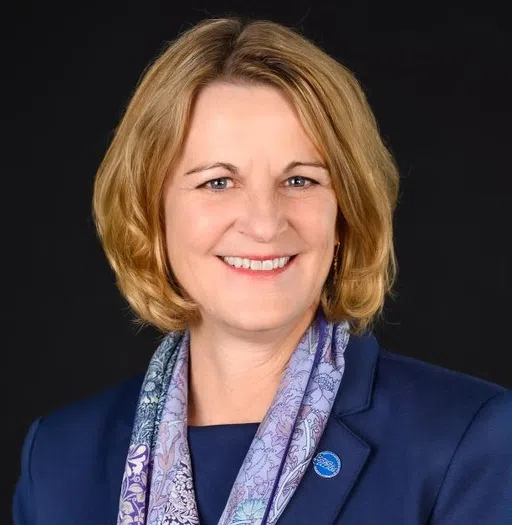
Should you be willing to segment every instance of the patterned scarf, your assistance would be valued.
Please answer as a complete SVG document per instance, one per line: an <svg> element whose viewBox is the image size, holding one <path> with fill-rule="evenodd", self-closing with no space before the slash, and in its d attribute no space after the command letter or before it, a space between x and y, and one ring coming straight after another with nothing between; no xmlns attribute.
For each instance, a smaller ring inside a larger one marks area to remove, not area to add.
<svg viewBox="0 0 512 525"><path fill-rule="evenodd" d="M314 320L305 332L290 359L272 403L258 429L236 478L218 525L274 525L292 496L313 456L326 424L343 375L345 364L344 353L349 337L349 326L346 321L334 324L328 323L320 306ZM150 361L140 393L122 484L117 525L200 525L194 490L191 461L187 437L188 358L190 333L187 329L184 333L170 332L163 340Z"/></svg>

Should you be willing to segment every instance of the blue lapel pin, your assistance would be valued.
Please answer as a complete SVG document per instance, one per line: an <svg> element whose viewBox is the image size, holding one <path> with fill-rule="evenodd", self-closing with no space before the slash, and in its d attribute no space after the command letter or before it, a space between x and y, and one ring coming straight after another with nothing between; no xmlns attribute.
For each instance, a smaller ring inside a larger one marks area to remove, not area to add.
<svg viewBox="0 0 512 525"><path fill-rule="evenodd" d="M340 472L341 468L341 461L337 454L331 451L321 451L313 460L313 464L315 472L322 477L327 478L331 478L335 476Z"/></svg>

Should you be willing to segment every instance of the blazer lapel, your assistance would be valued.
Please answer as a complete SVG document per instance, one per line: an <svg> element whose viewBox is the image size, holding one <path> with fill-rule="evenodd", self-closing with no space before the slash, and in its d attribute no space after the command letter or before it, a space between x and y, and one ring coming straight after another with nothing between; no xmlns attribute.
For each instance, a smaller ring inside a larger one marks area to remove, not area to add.
<svg viewBox="0 0 512 525"><path fill-rule="evenodd" d="M330 478L323 477L316 473L312 461L309 465L300 483L278 521L279 525L332 525L335 521L355 485L370 455L372 448L367 442L350 429L342 417L346 415L364 411L370 407L375 372L379 351L378 342L371 336L351 336L345 352L345 370L334 406L315 454L325 451L333 452L341 459L341 467L338 474Z"/></svg>

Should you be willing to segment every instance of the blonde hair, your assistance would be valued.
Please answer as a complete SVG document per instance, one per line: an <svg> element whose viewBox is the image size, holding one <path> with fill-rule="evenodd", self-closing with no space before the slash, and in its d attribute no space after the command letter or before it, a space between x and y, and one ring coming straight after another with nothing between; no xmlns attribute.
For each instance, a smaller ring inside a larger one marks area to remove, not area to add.
<svg viewBox="0 0 512 525"><path fill-rule="evenodd" d="M382 312L386 295L391 292L397 268L393 244L393 214L397 199L399 178L394 161L381 139L374 116L356 79L347 69L295 30L270 21L230 17L205 20L184 32L164 50L143 75L129 103L97 173L94 186L93 213L99 236L109 262L115 273L118 287L136 314L138 324L150 324L163 331L181 331L199 319L198 306L179 285L169 265L165 243L162 203L162 191L166 174L182 150L194 101L201 88L214 81L271 85L282 89L294 103L304 127L327 164L339 205L337 229L341 244L336 276L332 267L321 294L321 305L329 321L349 320L353 334L367 330Z"/></svg>

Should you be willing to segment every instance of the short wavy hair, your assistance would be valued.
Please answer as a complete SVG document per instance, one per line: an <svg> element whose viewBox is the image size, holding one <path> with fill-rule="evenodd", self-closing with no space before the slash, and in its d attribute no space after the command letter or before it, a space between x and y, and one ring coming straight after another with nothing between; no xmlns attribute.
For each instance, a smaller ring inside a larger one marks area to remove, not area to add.
<svg viewBox="0 0 512 525"><path fill-rule="evenodd" d="M93 214L99 237L109 262L116 275L117 286L135 313L135 322L140 325L150 324L162 331L182 331L200 318L198 306L179 284L170 266L166 251L162 196L166 175L182 151L194 102L201 88L215 81L243 84L261 84L280 88L294 104L304 128L322 156L329 170L338 203L337 231L341 244L338 254L336 276L332 265L322 290L321 304L328 321L349 320L352 333L363 333L382 313L386 295L391 293L397 270L393 241L393 215L398 193L399 177L395 162L382 140L374 117L362 89L350 71L293 28L270 21L233 17L207 19L184 31L164 49L143 74L116 130L95 178L93 202Z"/></svg>

